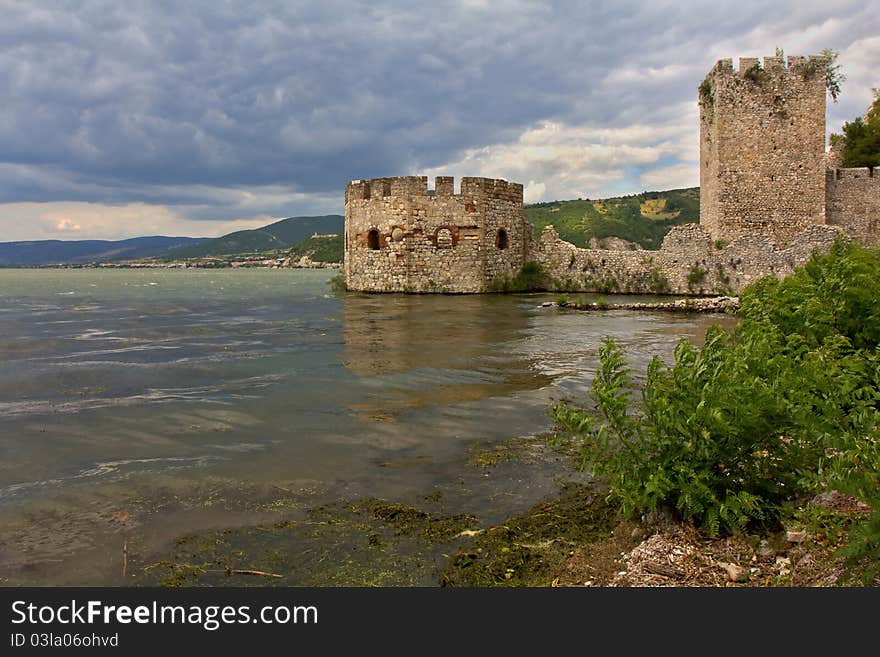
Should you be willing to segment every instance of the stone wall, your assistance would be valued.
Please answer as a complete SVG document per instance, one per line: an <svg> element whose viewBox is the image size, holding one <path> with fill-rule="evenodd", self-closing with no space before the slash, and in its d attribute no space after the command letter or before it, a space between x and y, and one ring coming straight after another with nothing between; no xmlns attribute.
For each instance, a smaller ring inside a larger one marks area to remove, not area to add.
<svg viewBox="0 0 880 657"><path fill-rule="evenodd" d="M837 226L811 226L795 237L789 249L778 249L768 236L750 235L740 237L721 249L716 249L710 235L698 224L676 226L668 233L659 251L643 250L616 251L579 248L560 239L552 225L546 227L531 258L540 262L558 290L605 293L712 295L717 294L737 294L747 285L764 276L784 277L809 258L815 248L824 252L841 232Z"/></svg>
<svg viewBox="0 0 880 657"><path fill-rule="evenodd" d="M515 276L528 260L541 262L559 290L611 293L732 294L765 275L784 276L808 259L814 249L825 250L840 232L868 245L880 245L880 177L868 169L839 169L842 143L825 153L825 57L793 57L783 58L740 58L737 71L729 58L718 61L700 86L700 225L677 226L668 233L659 251L647 251L620 240L592 241L593 248L583 249L561 240L551 225L546 228L538 244L523 213L522 185L502 180L464 177L457 195L452 177L437 177L434 191L429 191L426 177L379 178L350 182L345 191L345 278L349 289L377 292L441 292L470 293L486 291L494 278Z"/></svg>
<svg viewBox="0 0 880 657"><path fill-rule="evenodd" d="M462 178L460 193L454 194L454 180L450 177L436 177L434 191L428 192L427 177L410 176L350 182L345 193L344 273L348 289L378 292L445 292L468 293L484 291L495 276L515 276L521 269L533 239L531 227L523 216L522 185L501 180L482 178Z"/></svg>
<svg viewBox="0 0 880 657"><path fill-rule="evenodd" d="M828 224L838 226L854 239L867 246L880 246L880 171L863 168L836 168L826 171L826 208Z"/></svg>
<svg viewBox="0 0 880 657"><path fill-rule="evenodd" d="M787 64L779 57L765 57L761 68L757 58L739 58L739 70L734 70L731 59L719 60L700 88L700 147L701 224L713 240L730 242L742 236L756 234L767 236L782 248L792 242L795 236L810 226L825 223L825 59L821 57L806 58L790 56Z"/></svg>

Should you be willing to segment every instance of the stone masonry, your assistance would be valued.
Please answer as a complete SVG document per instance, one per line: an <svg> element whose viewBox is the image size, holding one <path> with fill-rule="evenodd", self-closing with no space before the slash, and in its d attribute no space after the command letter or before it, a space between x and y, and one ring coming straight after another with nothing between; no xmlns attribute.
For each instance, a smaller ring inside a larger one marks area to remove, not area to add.
<svg viewBox="0 0 880 657"><path fill-rule="evenodd" d="M378 292L434 292L471 293L485 291L492 280L500 276L513 276L521 270L532 242L532 228L523 215L522 185L501 180L482 178L462 178L460 193L454 194L454 180L450 177L436 177L434 192L428 192L427 177L412 176L354 181L347 186L345 196L344 272L348 289Z"/></svg>
<svg viewBox="0 0 880 657"><path fill-rule="evenodd" d="M765 57L763 67L757 58L739 58L739 70L734 70L731 59L719 60L700 87L700 178L701 224L712 238L729 242L743 235L759 234L769 236L781 247L787 246L795 235L811 225L825 224L825 58L788 57L788 67L780 57Z"/></svg>
<svg viewBox="0 0 880 657"><path fill-rule="evenodd" d="M699 88L701 213L700 223L675 227L668 233L659 250L580 248L561 240L551 225L545 228L538 243L523 212L522 185L488 178L462 178L460 194L454 194L452 177L437 177L434 191L427 190L427 177L380 178L349 183L345 195L345 279L349 289L377 292L485 292L496 278L515 276L527 261L540 262L554 290L567 291L704 295L737 293L762 276L785 276L809 258L814 249L825 250L841 232L866 245L880 245L880 175L869 169L840 169L838 152L825 152L825 58L782 57L740 58L737 71L729 58L718 61Z"/></svg>
<svg viewBox="0 0 880 657"><path fill-rule="evenodd" d="M835 168L826 171L826 215L828 224L841 227L850 237L868 246L880 246L880 171L863 168Z"/></svg>

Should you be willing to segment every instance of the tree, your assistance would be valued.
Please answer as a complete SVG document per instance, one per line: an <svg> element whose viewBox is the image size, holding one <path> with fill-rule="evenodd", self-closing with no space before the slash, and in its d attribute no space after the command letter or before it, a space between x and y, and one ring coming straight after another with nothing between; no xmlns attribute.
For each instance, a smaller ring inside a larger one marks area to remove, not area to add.
<svg viewBox="0 0 880 657"><path fill-rule="evenodd" d="M836 103L841 90L840 84L847 79L845 74L841 73L841 65L836 63L839 53L829 48L825 48L821 53L826 61L824 73L825 73L826 87L834 102ZM777 52L781 54L781 50L777 48Z"/></svg>
<svg viewBox="0 0 880 657"><path fill-rule="evenodd" d="M863 117L857 117L851 122L846 122L843 127L843 134L845 141L843 152L843 162L845 167L880 167L880 89L873 89L875 98L871 106Z"/></svg>

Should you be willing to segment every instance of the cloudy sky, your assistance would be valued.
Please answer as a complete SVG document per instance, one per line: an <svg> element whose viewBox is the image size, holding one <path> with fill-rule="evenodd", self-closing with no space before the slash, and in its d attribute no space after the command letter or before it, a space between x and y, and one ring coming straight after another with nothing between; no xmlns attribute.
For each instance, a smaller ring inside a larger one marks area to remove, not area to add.
<svg viewBox="0 0 880 657"><path fill-rule="evenodd" d="M828 103L829 131L865 111L880 80L880 14L871 1L605 2L531 2L523 0L267 2L263 1L0 1L0 240L116 238L153 234L211 236L289 216L343 212L342 192L349 179L409 174L500 177L524 183L527 202L608 195L698 185L698 134L697 85L718 58L769 55L779 46L789 54L809 54L833 47L847 77L839 104Z"/></svg>

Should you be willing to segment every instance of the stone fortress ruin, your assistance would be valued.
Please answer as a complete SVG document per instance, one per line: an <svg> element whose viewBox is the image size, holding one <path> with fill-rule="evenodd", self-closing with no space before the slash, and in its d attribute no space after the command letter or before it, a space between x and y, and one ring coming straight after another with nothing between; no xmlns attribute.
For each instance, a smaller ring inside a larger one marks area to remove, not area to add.
<svg viewBox="0 0 880 657"><path fill-rule="evenodd" d="M839 149L825 150L826 59L819 57L776 57L740 58L737 70L730 59L719 60L699 87L700 121L700 223L672 227L658 251L638 248L585 249L561 240L552 226L546 226L537 242L523 211L522 185L488 178L462 178L457 195L452 177L437 177L432 191L425 176L382 178L349 182L345 192L344 274L348 289L372 292L437 292L472 293L488 291L495 280L514 277L528 261L538 262L556 290L611 293L735 294L748 284L766 275L784 276L808 259L814 249L826 249L841 232L868 246L880 245L880 174L867 168L840 168Z"/></svg>

